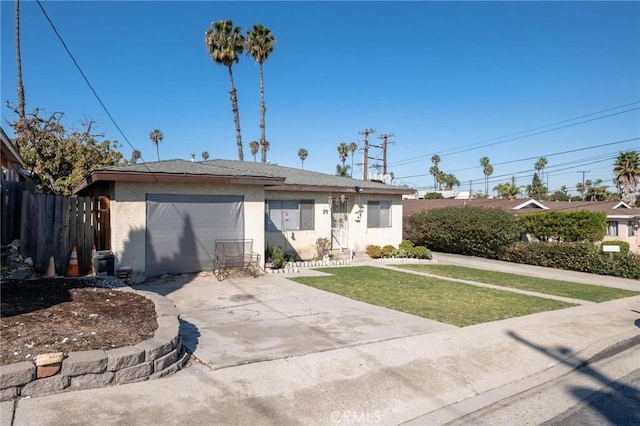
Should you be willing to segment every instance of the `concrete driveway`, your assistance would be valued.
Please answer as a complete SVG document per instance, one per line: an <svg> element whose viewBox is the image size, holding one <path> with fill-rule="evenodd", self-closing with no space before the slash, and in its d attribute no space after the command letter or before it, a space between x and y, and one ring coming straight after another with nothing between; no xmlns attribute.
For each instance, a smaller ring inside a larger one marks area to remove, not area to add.
<svg viewBox="0 0 640 426"><path fill-rule="evenodd" d="M198 360L215 369L261 361L279 359L387 340L457 328L450 325L353 300L290 281L286 278L303 275L270 274L258 278L244 277L218 281L213 277L196 277L186 283L178 277L171 281L135 287L141 290L151 291L164 295L174 301L181 315L181 332L185 344ZM325 275L317 271L305 270L304 275Z"/></svg>

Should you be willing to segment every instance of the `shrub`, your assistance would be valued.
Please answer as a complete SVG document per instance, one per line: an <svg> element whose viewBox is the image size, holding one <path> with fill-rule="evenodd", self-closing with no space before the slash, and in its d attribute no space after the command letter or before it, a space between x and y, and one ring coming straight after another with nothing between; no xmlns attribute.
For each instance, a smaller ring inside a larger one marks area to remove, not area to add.
<svg viewBox="0 0 640 426"><path fill-rule="evenodd" d="M288 262L288 257L284 249L277 246L270 249L271 253L269 260L273 265L273 269L279 269L283 267Z"/></svg>
<svg viewBox="0 0 640 426"><path fill-rule="evenodd" d="M523 228L515 215L496 208L468 206L464 207L450 207L430 210L413 214L406 217L404 223L404 238L411 241L416 245L423 245L437 251L492 258L498 258L505 247L521 238Z"/></svg>
<svg viewBox="0 0 640 426"><path fill-rule="evenodd" d="M315 246L318 258L322 258L329 253L331 246L331 241L327 238L323 237L319 237L316 241Z"/></svg>
<svg viewBox="0 0 640 426"><path fill-rule="evenodd" d="M376 259L382 257L382 249L380 246L376 245L368 245L366 248L366 254L372 258Z"/></svg>
<svg viewBox="0 0 640 426"><path fill-rule="evenodd" d="M443 199L444 197L442 193L436 192L430 192L424 194L423 199Z"/></svg>
<svg viewBox="0 0 640 426"><path fill-rule="evenodd" d="M393 245L385 245L382 249L381 251L382 257L393 257L397 255L398 251Z"/></svg>
<svg viewBox="0 0 640 426"><path fill-rule="evenodd" d="M602 253L598 246L588 243L559 243L538 242L534 243L515 243L509 246L503 253L502 260L513 262L571 270L634 279L640 279L640 255L633 253L615 256L611 260L607 253Z"/></svg>
<svg viewBox="0 0 640 426"><path fill-rule="evenodd" d="M412 248L412 252L415 257L419 259L427 259L431 260L432 258L432 254L430 250L423 246L417 246Z"/></svg>
<svg viewBox="0 0 640 426"><path fill-rule="evenodd" d="M577 242L581 241L594 242L602 240L606 233L606 213L602 212L576 211L550 211L548 212L539 212L526 214L519 217L525 232L530 235L541 241Z"/></svg>

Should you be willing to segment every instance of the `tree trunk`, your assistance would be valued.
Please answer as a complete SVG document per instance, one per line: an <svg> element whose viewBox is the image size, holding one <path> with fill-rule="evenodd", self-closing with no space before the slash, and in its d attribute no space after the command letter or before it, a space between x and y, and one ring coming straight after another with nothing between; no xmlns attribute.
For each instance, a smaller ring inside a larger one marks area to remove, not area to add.
<svg viewBox="0 0 640 426"><path fill-rule="evenodd" d="M17 86L18 108L19 121L25 120L25 96L22 78L21 58L20 39L20 23L19 4L19 0L16 0L15 5L15 16L16 52L17 74Z"/></svg>
<svg viewBox="0 0 640 426"><path fill-rule="evenodd" d="M266 163L267 161L266 139L265 132L265 122L266 108L264 98L263 72L263 66L262 62L259 63L260 83L260 105L261 117L260 121L261 139L260 143L262 148L261 159L262 163Z"/></svg>
<svg viewBox="0 0 640 426"><path fill-rule="evenodd" d="M244 161L243 156L243 147L241 134L239 114L237 98L236 89L235 89L232 71L232 67L228 66L229 72L231 88L230 92L230 96L232 104L232 109L234 116L234 120L236 135L238 150L238 158L240 161Z"/></svg>

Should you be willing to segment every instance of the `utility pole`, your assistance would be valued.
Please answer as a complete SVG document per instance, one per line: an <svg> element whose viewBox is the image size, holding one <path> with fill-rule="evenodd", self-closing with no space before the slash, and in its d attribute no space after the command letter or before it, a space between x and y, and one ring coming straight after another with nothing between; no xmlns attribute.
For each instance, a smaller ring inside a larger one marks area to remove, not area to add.
<svg viewBox="0 0 640 426"><path fill-rule="evenodd" d="M383 175L387 175L387 156L388 138L392 137L395 135L393 133L389 134L385 133L379 136L379 138L383 140L382 147L381 147L383 151Z"/></svg>
<svg viewBox="0 0 640 426"><path fill-rule="evenodd" d="M369 135L375 133L375 129L368 128L358 133L364 135L364 146L363 151L364 149L363 168L363 180L367 181L368 177L368 165Z"/></svg>
<svg viewBox="0 0 640 426"><path fill-rule="evenodd" d="M578 171L578 173L582 173L582 191L581 189L582 200L584 201L585 196L584 191L585 193L585 186L584 188L585 182L585 174L590 172L590 170L586 171L580 170L582 171Z"/></svg>

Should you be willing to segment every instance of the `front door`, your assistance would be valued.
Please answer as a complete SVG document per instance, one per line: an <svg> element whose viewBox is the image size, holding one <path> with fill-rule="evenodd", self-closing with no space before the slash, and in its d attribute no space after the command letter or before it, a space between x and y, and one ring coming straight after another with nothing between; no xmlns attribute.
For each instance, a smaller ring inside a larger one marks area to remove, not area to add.
<svg viewBox="0 0 640 426"><path fill-rule="evenodd" d="M332 204L331 248L334 250L338 249L342 250L348 248L349 241L348 240L348 211L349 200L345 198L342 201L340 198L336 198Z"/></svg>

